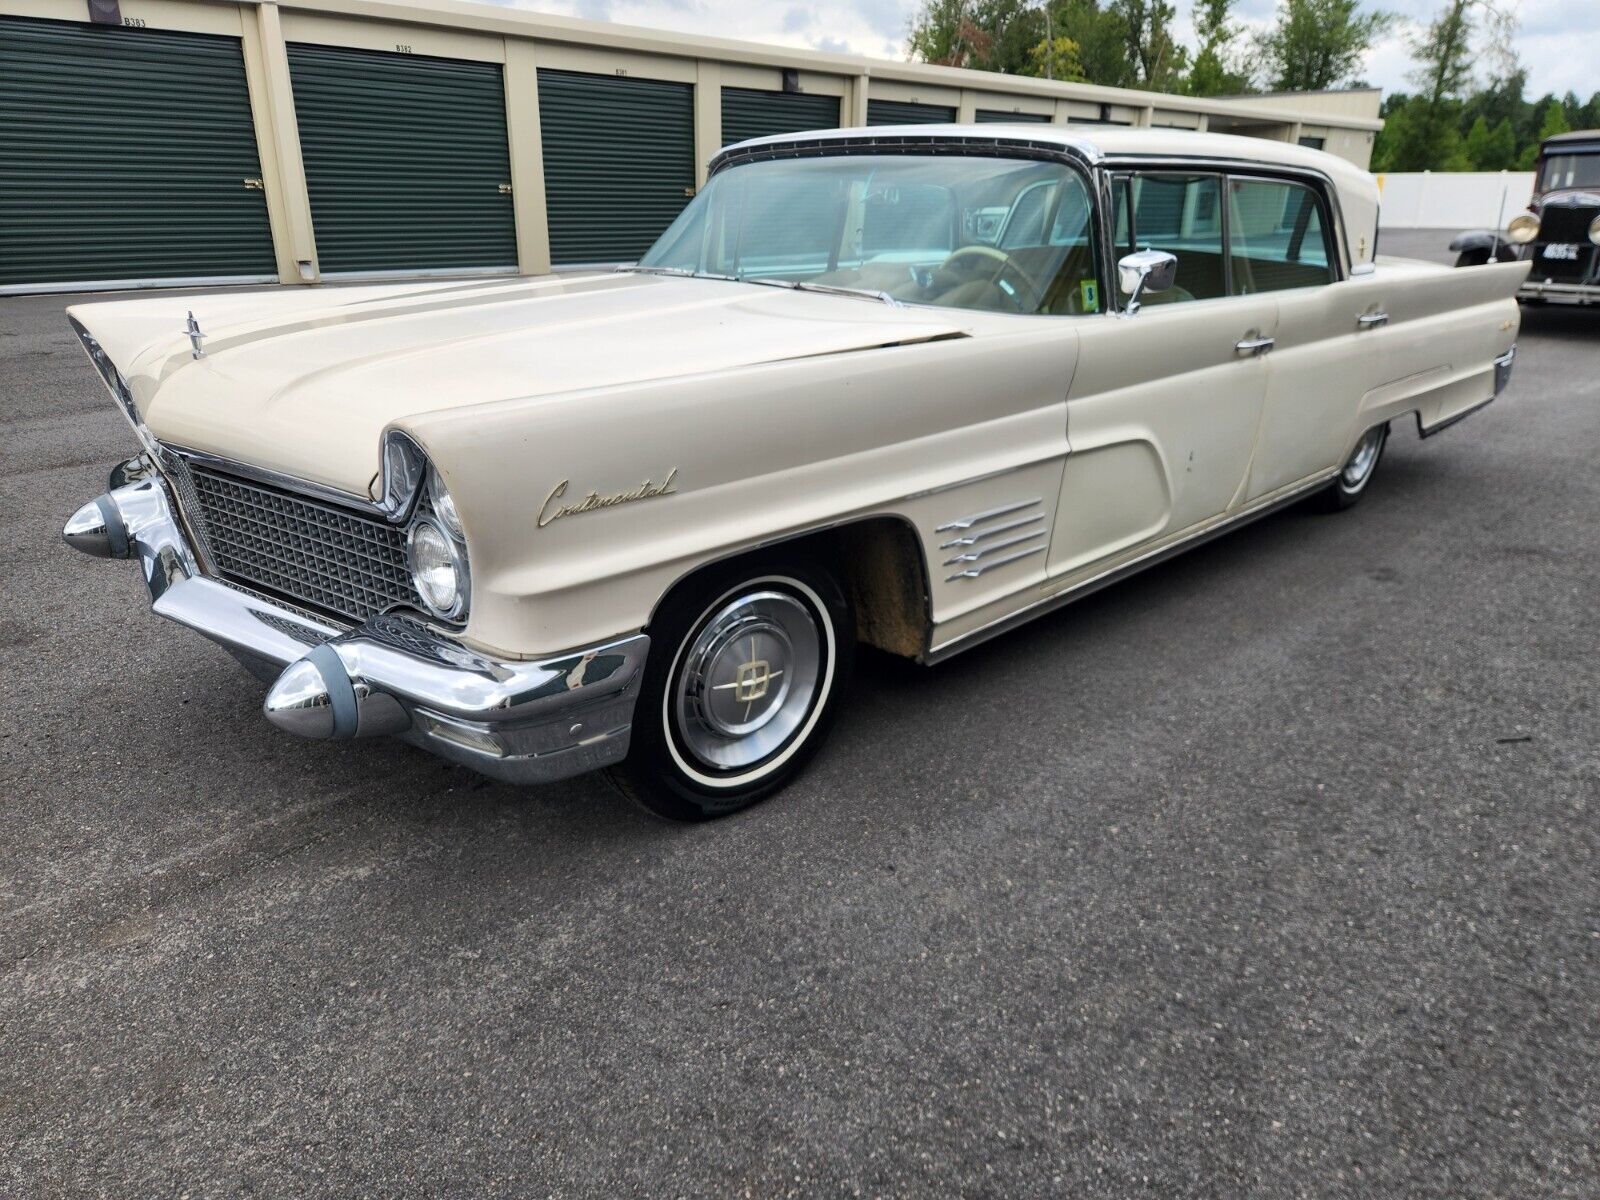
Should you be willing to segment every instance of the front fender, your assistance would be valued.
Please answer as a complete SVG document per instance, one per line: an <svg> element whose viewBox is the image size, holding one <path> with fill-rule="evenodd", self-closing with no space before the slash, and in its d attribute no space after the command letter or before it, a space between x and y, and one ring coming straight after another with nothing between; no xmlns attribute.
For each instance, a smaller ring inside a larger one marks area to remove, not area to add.
<svg viewBox="0 0 1600 1200"><path fill-rule="evenodd" d="M1497 257L1501 246L1509 248L1510 244L1504 237L1495 231L1481 229L1462 232L1449 244L1449 249L1458 253L1473 250L1488 250Z"/></svg>

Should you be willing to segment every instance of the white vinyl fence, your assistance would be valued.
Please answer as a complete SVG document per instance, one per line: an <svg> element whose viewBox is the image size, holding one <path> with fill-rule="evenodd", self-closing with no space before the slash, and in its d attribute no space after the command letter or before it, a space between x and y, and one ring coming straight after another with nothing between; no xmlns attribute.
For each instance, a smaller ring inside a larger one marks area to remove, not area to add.
<svg viewBox="0 0 1600 1200"><path fill-rule="evenodd" d="M1381 191L1380 228L1395 229L1417 228L1463 230L1473 228L1503 229L1506 221L1526 207L1532 192L1533 172L1483 172L1443 173L1424 172L1378 174Z"/></svg>

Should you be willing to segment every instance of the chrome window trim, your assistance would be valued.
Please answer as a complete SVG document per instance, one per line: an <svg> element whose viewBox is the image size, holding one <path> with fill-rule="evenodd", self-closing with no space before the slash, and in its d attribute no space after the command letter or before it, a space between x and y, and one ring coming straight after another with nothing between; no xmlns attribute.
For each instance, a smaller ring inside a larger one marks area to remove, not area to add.
<svg viewBox="0 0 1600 1200"><path fill-rule="evenodd" d="M1101 170L1118 172L1137 171L1141 164L1148 164L1150 170L1191 169L1198 173L1220 173L1232 177L1252 177L1260 179L1287 179L1310 184L1326 203L1335 227L1338 282L1348 277L1354 260L1350 254L1344 218L1337 187L1326 173L1314 168L1293 164L1264 163L1257 161L1187 155L1125 154L1103 158Z"/></svg>

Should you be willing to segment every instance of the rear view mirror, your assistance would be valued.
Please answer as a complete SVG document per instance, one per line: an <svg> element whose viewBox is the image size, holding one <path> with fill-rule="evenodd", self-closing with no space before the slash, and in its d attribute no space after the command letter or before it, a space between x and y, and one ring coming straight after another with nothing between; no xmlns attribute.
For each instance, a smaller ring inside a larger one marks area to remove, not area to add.
<svg viewBox="0 0 1600 1200"><path fill-rule="evenodd" d="M1128 316L1136 314L1141 306L1141 298L1146 292L1159 293L1172 287L1176 279L1177 257L1168 252L1145 249L1125 256L1118 261L1120 291L1131 295L1125 310Z"/></svg>

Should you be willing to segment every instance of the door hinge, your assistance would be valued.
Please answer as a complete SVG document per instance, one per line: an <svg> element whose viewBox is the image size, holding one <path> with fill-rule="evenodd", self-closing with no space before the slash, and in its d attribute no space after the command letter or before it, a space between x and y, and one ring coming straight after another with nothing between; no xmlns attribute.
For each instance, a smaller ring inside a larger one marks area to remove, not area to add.
<svg viewBox="0 0 1600 1200"><path fill-rule="evenodd" d="M242 180L244 188L255 190L264 190L264 181L259 178L246 178Z"/></svg>
<svg viewBox="0 0 1600 1200"><path fill-rule="evenodd" d="M502 183L498 185L498 193L502 195L511 195L513 192L513 185L509 183Z"/></svg>

